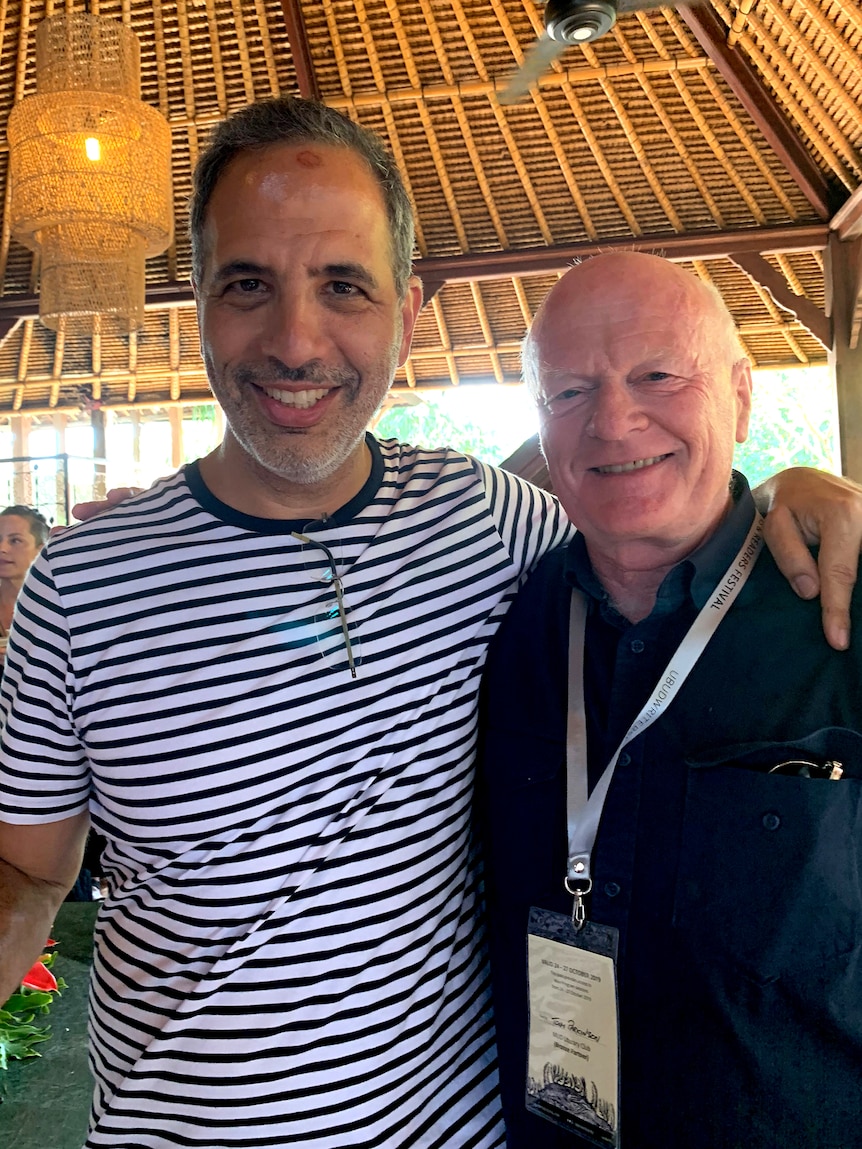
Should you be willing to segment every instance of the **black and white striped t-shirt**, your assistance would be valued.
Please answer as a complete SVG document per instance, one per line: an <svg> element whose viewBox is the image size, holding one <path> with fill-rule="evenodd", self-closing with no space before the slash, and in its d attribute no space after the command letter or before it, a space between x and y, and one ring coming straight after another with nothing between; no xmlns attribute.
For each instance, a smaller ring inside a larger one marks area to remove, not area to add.
<svg viewBox="0 0 862 1149"><path fill-rule="evenodd" d="M1 692L5 726L0 763L0 819L23 824L53 821L90 808L94 825L106 838L110 894L99 915L91 1004L92 1059L97 1083L89 1146L122 1149L158 1146L461 1149L502 1145L486 970L469 824L478 682L487 644L524 572L569 530L552 498L513 477L451 452L418 450L389 441L373 446L373 473L360 495L323 525L306 526L307 544L290 535L305 525L249 518L213 499L194 465L132 501L49 542L20 596ZM351 678L323 542L330 549L340 580L358 676Z"/></svg>

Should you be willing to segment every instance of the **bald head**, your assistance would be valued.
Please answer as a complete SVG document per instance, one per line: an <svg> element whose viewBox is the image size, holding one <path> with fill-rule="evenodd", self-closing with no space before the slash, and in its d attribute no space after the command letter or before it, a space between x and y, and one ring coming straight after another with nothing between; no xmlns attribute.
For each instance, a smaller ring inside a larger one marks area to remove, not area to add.
<svg viewBox="0 0 862 1149"><path fill-rule="evenodd" d="M543 343L558 326L564 326L574 318L587 302L610 311L641 301L650 301L659 296L666 300L668 324L673 323L682 308L697 324L697 329L716 351L731 363L746 357L732 317L718 291L678 265L657 256L635 252L621 252L595 256L571 268L551 290L540 307L524 342L522 356L524 381L533 395L538 395Z"/></svg>
<svg viewBox="0 0 862 1149"><path fill-rule="evenodd" d="M525 350L525 375L539 404L541 438L555 492L586 539L592 556L615 553L623 565L649 561L650 553L683 555L707 535L726 511L735 442L746 438L751 396L751 377L728 311L714 291L682 268L657 257L632 252L598 256L570 270L553 288L536 317Z"/></svg>

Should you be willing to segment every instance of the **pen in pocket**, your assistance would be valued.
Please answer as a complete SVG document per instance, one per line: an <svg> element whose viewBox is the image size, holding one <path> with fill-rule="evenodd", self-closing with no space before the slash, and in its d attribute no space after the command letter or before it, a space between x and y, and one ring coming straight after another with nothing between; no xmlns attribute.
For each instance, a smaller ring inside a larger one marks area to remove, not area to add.
<svg viewBox="0 0 862 1149"><path fill-rule="evenodd" d="M788 760L771 768L768 773L816 779L821 778L829 780L840 780L843 775L843 766L840 762L828 760L822 764L804 760Z"/></svg>

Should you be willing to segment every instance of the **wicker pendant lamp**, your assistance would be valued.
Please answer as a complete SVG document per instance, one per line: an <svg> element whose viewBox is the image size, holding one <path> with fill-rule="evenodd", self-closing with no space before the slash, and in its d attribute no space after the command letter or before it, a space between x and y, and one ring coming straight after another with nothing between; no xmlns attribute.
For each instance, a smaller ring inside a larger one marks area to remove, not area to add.
<svg viewBox="0 0 862 1149"><path fill-rule="evenodd" d="M117 316L126 330L135 330L144 324L145 258L163 252L172 241L173 223L170 166L171 145L169 124L157 111L140 100L140 48L136 34L115 20L81 13L66 13L43 20L36 32L37 94L21 101L10 114L7 130L10 151L11 235L41 255L40 318L46 326L58 330L66 321L102 315Z"/></svg>

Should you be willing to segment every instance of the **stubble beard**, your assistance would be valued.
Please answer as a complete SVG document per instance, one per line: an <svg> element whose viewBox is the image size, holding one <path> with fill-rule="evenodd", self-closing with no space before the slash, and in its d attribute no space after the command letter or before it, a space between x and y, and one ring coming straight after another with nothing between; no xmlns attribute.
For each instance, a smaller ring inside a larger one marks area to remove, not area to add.
<svg viewBox="0 0 862 1149"><path fill-rule="evenodd" d="M380 364L384 379L377 373L365 379L355 370L329 369L316 362L290 369L275 359L263 364L242 364L232 368L224 375L218 387L213 387L214 366L208 358L207 366L212 388L225 413L232 435L247 456L262 472L290 484L310 486L327 482L347 462L364 439L366 429L384 401L395 372L394 351L389 365ZM251 387L276 387L285 382L307 384L308 388L338 387L337 407L325 416L326 431L322 435L319 428L283 428L267 424L255 409L256 402Z"/></svg>

